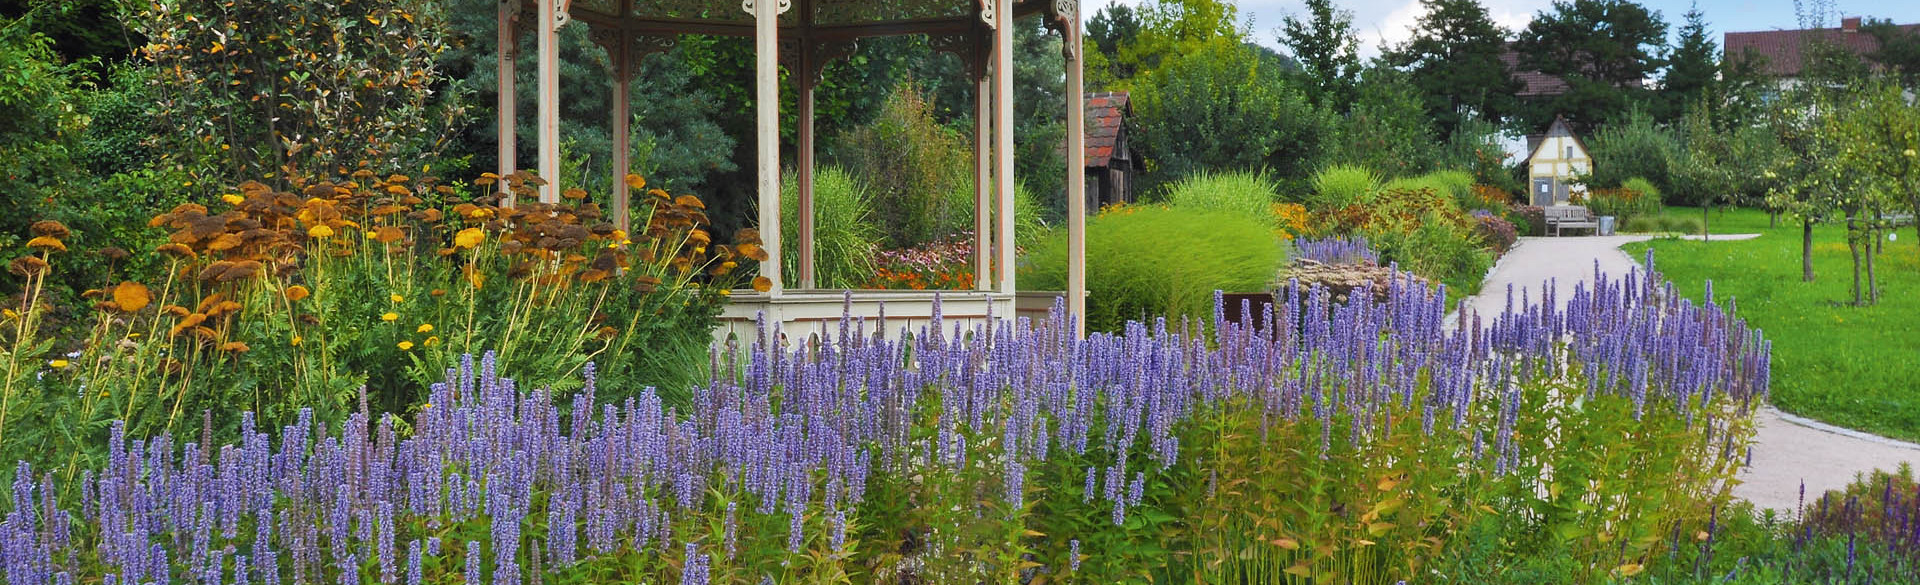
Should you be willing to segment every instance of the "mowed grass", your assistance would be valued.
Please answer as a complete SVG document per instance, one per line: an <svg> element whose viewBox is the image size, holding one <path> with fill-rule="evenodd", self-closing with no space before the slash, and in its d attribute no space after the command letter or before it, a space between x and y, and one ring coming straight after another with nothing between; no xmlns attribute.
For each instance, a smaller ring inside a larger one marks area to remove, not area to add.
<svg viewBox="0 0 1920 585"><path fill-rule="evenodd" d="M1699 301L1710 279L1716 301L1735 300L1737 312L1774 342L1772 402L1783 410L1842 426L1908 440L1920 440L1920 255L1912 228L1902 229L1896 242L1887 242L1877 264L1881 296L1878 306L1851 307L1851 262L1842 226L1822 225L1815 228L1814 262L1816 282L1801 281L1801 233L1798 224L1770 227L1763 211L1739 209L1715 213L1711 223L1713 233L1763 233L1756 240L1697 242L1662 239L1626 247L1638 259L1649 246L1655 250L1655 265L1685 294ZM1698 209L1676 209L1670 213L1699 216Z"/></svg>

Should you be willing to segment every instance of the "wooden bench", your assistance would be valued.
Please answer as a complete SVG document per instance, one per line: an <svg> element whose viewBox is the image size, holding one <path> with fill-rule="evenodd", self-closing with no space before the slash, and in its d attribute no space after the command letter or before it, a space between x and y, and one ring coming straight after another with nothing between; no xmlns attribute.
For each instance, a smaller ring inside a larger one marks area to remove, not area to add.
<svg viewBox="0 0 1920 585"><path fill-rule="evenodd" d="M1597 233L1599 225L1596 219L1592 217L1588 209L1582 206L1569 205L1565 206L1553 206L1545 208L1545 220L1556 237L1561 236L1563 230L1570 228L1575 229L1587 229Z"/></svg>

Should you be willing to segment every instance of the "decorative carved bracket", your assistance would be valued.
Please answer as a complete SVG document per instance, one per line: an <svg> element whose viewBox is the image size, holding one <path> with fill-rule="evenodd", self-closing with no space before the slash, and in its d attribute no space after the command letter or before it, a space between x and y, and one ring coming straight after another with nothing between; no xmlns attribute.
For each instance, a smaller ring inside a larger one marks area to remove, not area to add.
<svg viewBox="0 0 1920 585"><path fill-rule="evenodd" d="M978 0L980 4L980 9L979 13L982 23L988 27L993 28L997 27L997 17L995 4L996 0Z"/></svg>
<svg viewBox="0 0 1920 585"><path fill-rule="evenodd" d="M791 8L791 0L778 0L776 8L776 14L786 14ZM757 14L755 0L742 0L742 9L749 14Z"/></svg>
<svg viewBox="0 0 1920 585"><path fill-rule="evenodd" d="M989 36L986 29L976 27L976 31L968 33L938 34L929 35L929 44L934 52L952 54L961 61L970 79L977 81L983 78L987 72L986 64L991 54L991 45L985 40Z"/></svg>
<svg viewBox="0 0 1920 585"><path fill-rule="evenodd" d="M827 64L850 55L858 48L857 41L851 40L812 41L810 47L804 39L792 37L781 37L778 44L778 57L780 64L792 72L803 90L816 87L821 80Z"/></svg>
<svg viewBox="0 0 1920 585"><path fill-rule="evenodd" d="M1050 30L1060 33L1063 42L1062 51L1065 59L1079 61L1081 49L1078 43L1073 42L1075 35L1069 33L1076 32L1081 25L1079 7L1079 0L1052 0L1046 15L1045 26Z"/></svg>

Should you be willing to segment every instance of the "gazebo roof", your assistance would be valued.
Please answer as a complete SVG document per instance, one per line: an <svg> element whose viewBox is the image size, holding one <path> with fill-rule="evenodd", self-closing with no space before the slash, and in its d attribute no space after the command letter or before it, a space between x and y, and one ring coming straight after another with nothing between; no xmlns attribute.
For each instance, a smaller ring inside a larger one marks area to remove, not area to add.
<svg viewBox="0 0 1920 585"><path fill-rule="evenodd" d="M970 31L978 21L982 0L788 0L791 7L779 17L780 27L792 30L803 30L820 39L836 38L847 39L862 37L925 33L954 33ZM596 28L612 28L640 34L701 34L752 36L754 32L754 16L742 8L742 0L573 0L567 11L571 16ZM1015 0L1015 17L1037 12L1053 4L1055 0Z"/></svg>

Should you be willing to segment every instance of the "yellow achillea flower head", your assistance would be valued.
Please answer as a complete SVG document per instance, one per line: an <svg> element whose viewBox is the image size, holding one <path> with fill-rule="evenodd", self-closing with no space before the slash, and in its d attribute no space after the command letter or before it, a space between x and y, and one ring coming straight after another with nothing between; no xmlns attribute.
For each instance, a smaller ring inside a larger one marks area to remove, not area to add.
<svg viewBox="0 0 1920 585"><path fill-rule="evenodd" d="M429 324L420 324L416 329L416 333L428 333L434 330L433 325Z"/></svg>
<svg viewBox="0 0 1920 585"><path fill-rule="evenodd" d="M385 322L391 322L396 321L400 316L396 313L392 312L388 312L381 316L381 320Z"/></svg>
<svg viewBox="0 0 1920 585"><path fill-rule="evenodd" d="M324 238L331 237L335 233L332 228L325 225L315 225L307 230L308 236L315 238Z"/></svg>
<svg viewBox="0 0 1920 585"><path fill-rule="evenodd" d="M413 342L407 341L402 341L397 344L398 348L404 351L410 351L414 346Z"/></svg>
<svg viewBox="0 0 1920 585"><path fill-rule="evenodd" d="M455 245L461 248L470 249L475 247L482 243L485 238L485 232L479 228L468 228L462 230L456 234L454 241Z"/></svg>
<svg viewBox="0 0 1920 585"><path fill-rule="evenodd" d="M404 301L404 296L397 294L391 294L389 298L391 302L398 303Z"/></svg>
<svg viewBox="0 0 1920 585"><path fill-rule="evenodd" d="M64 359L56 359L49 362L50 366L57 369L63 369L69 366L70 362Z"/></svg>
<svg viewBox="0 0 1920 585"><path fill-rule="evenodd" d="M244 202L244 198L237 194L226 194L222 196L222 200L231 205L237 206Z"/></svg>

